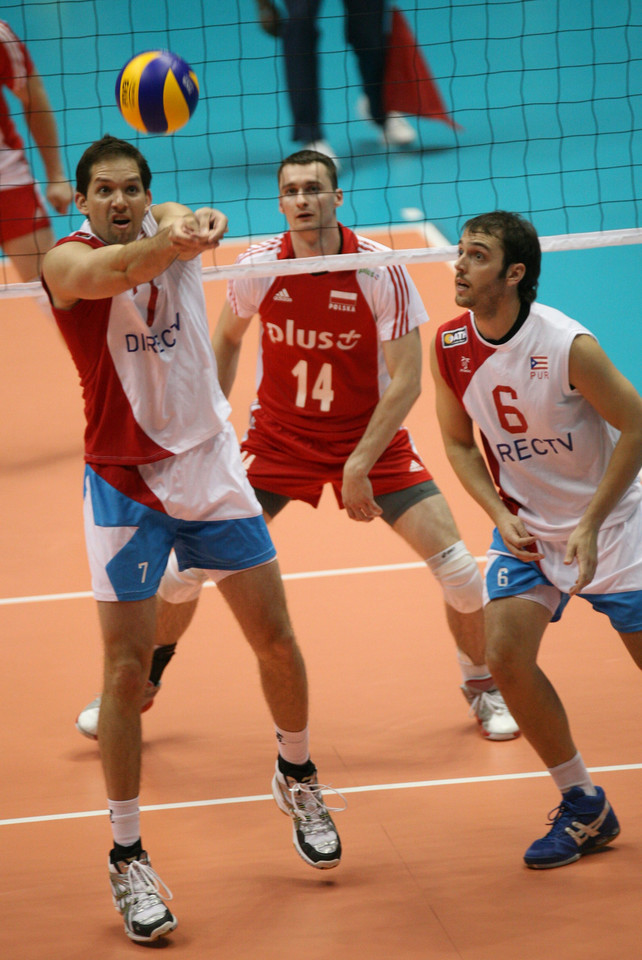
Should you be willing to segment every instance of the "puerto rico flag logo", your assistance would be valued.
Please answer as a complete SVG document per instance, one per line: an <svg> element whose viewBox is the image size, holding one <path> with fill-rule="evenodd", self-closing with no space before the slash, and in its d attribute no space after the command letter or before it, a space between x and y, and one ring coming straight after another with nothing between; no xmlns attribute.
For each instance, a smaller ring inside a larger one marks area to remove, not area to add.
<svg viewBox="0 0 642 960"><path fill-rule="evenodd" d="M544 355L532 355L530 358L530 379L541 379L546 380L549 378L548 363L548 357Z"/></svg>

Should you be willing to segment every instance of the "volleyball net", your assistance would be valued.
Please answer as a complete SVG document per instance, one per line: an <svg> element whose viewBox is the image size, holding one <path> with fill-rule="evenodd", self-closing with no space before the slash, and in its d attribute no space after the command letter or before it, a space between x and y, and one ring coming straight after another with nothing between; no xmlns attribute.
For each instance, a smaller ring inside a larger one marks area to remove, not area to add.
<svg viewBox="0 0 642 960"><path fill-rule="evenodd" d="M362 89L356 58L345 37L345 12L342 0L322 0L317 20L323 135L339 157L345 199L341 220L363 232L429 223L437 230L419 232L426 245L393 251L390 262L414 263L453 259L461 224L481 212L499 208L517 211L535 223L545 251L639 243L642 239L642 6L638 0L590 1L574 4L548 0L400 0L398 4L451 123L439 117L407 117L417 133L415 142L403 148L380 143L379 131L358 112ZM257 0L232 0L208 4L191 0L7 0L0 15L25 42L45 84L56 117L62 155L71 180L84 147L107 132L135 143L151 163L153 200L177 199L191 207L215 205L229 215L231 239L255 240L284 229L277 202L276 173L279 161L302 145L291 141L291 115L286 85L282 38L262 30ZM171 137L141 135L125 124L116 107L114 82L125 61L138 52L156 48L170 49L188 61L200 79L200 102L189 124ZM42 163L14 97L5 94L37 180L43 181ZM5 261L0 264L0 297L39 293L39 284L15 284ZM241 266L206 267L206 280L264 270L250 261ZM279 274L319 270L316 258L309 261L280 261ZM51 217L58 238L79 225L79 213ZM323 269L350 269L350 257L324 258ZM282 0L274 0L278 12L285 16ZM372 254L359 254L360 266Z"/></svg>

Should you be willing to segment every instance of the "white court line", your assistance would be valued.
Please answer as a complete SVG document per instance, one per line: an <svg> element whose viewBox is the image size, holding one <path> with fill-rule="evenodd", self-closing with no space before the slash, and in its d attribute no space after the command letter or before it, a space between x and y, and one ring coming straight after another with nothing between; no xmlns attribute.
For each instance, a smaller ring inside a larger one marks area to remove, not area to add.
<svg viewBox="0 0 642 960"><path fill-rule="evenodd" d="M342 788L338 791L343 794L448 786L452 786L549 777L548 771L535 771L531 772L473 777L381 784ZM153 812L265 801L273 799L272 793L252 796L222 798L197 801L190 801L140 806L141 812ZM104 816L109 815L106 809L46 815L0 820L0 827L31 823L48 822ZM619 772L642 769L642 763L588 768L590 773Z"/></svg>
<svg viewBox="0 0 642 960"><path fill-rule="evenodd" d="M423 568L427 565L422 561L402 563L311 571L287 574L282 574L282 580L289 581L358 574L365 574ZM62 600L91 598L93 594L89 591L82 591L78 592L27 596L18 597L0 598L0 606L46 602ZM481 563L485 562L486 557L475 557L476 562ZM212 581L206 581L203 586L208 587L216 586Z"/></svg>

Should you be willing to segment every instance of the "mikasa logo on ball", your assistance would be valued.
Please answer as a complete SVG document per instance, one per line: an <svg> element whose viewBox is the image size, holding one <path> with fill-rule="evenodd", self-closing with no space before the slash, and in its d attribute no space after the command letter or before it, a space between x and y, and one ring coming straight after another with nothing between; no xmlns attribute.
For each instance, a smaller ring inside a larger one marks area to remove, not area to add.
<svg viewBox="0 0 642 960"><path fill-rule="evenodd" d="M126 63L120 72L116 81L116 102L125 120L134 128L144 133L168 134L177 131L187 123L195 110L199 97L198 79L188 63L179 56L167 50L149 50L138 54Z"/></svg>

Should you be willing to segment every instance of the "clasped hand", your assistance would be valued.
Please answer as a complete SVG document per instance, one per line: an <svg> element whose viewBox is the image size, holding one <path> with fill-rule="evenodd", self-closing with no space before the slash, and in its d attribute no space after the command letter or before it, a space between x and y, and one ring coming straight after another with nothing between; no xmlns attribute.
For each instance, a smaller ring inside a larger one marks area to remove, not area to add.
<svg viewBox="0 0 642 960"><path fill-rule="evenodd" d="M201 252L218 247L228 228L228 218L221 212L211 207L204 207L176 219L172 224L169 231L170 243L182 253L194 256Z"/></svg>

